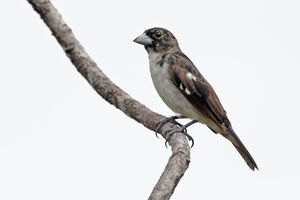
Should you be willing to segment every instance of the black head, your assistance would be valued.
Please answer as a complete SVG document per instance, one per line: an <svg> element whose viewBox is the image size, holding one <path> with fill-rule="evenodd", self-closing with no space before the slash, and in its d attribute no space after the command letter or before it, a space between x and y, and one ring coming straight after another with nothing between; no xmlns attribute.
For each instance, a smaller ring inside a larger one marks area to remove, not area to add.
<svg viewBox="0 0 300 200"><path fill-rule="evenodd" d="M162 52L166 52L175 51L179 50L178 42L177 41L173 34L169 31L163 28L152 28L147 30L133 41L143 45L144 45L147 51Z"/></svg>

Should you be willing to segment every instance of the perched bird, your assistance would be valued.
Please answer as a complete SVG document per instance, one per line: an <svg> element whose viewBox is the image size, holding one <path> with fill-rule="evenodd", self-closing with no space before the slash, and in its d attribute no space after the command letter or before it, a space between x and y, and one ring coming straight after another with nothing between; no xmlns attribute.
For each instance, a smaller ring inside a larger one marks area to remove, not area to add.
<svg viewBox="0 0 300 200"><path fill-rule="evenodd" d="M180 50L177 40L171 32L163 28L152 28L147 30L141 35L134 40L134 42L144 45L145 48L149 56L150 70L153 83L159 95L169 108L181 115L177 116L173 116L162 121L158 126L158 128L170 120L174 121L179 118L189 118L193 120L189 123L180 127L179 130L187 135L191 139L189 135L185 132L186 128L195 122L199 122L204 124L215 133L219 133L231 142L252 170L258 169L258 168L254 160L234 131L224 109L211 85L207 81L200 73L189 58Z"/></svg>

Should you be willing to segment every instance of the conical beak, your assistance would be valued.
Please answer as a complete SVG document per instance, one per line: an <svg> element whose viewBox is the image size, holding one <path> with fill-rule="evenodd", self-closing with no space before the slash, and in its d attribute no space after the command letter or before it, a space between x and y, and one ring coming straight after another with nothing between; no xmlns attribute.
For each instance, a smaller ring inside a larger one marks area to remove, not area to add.
<svg viewBox="0 0 300 200"><path fill-rule="evenodd" d="M151 45L153 41L154 40L149 37L144 33L143 34L137 37L134 41L135 42L142 45Z"/></svg>

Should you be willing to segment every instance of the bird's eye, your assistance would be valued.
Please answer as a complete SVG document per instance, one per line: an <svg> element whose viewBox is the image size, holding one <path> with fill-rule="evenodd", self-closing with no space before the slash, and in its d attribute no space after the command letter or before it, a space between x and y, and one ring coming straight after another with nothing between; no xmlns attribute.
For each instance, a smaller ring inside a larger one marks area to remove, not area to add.
<svg viewBox="0 0 300 200"><path fill-rule="evenodd" d="M159 32L156 32L155 35L157 38L161 37L163 35Z"/></svg>

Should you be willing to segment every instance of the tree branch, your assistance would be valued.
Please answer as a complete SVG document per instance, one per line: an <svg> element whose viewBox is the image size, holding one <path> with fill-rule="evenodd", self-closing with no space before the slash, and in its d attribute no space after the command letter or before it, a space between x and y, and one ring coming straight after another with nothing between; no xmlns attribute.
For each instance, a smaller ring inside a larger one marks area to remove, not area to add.
<svg viewBox="0 0 300 200"><path fill-rule="evenodd" d="M27 0L33 6L34 10L38 13L49 28L73 64L79 72L84 77L100 96L130 117L150 129L154 131L159 121L166 117L152 111L145 106L134 99L109 80L109 78L98 68L96 64L89 56L73 34L70 28L66 25L61 16L49 0ZM188 167L190 160L190 151L187 139L181 133L176 133L170 138L169 143L172 148L172 154L165 169L158 182L154 188L149 198L151 200L164 200L170 198L177 184ZM175 128L175 125L168 123L162 127L160 134L165 138L169 136L167 132Z"/></svg>

